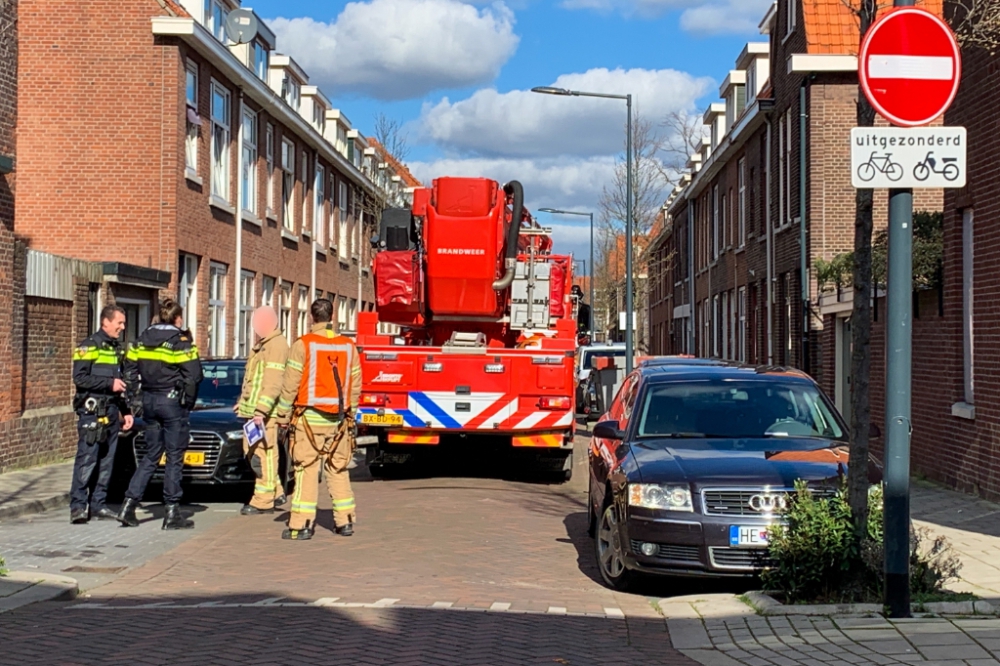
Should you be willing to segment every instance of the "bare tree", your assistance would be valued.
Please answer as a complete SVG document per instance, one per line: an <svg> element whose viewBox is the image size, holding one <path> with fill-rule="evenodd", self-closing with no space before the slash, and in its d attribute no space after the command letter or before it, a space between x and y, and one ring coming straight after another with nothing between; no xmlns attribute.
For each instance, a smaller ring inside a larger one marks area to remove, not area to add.
<svg viewBox="0 0 1000 666"><path fill-rule="evenodd" d="M403 131L401 123L395 119L391 119L382 112L378 112L375 116L374 123L374 137L391 157L400 163L404 163L410 152L407 134Z"/></svg>
<svg viewBox="0 0 1000 666"><path fill-rule="evenodd" d="M650 232L658 212L664 201L670 184L664 177L664 168L662 157L666 140L651 121L640 116L634 119L632 125L632 208L634 237L646 237ZM612 183L604 188L598 203L601 218L605 224L617 229L624 230L627 213L627 167L626 156L621 155L616 160Z"/></svg>
<svg viewBox="0 0 1000 666"><path fill-rule="evenodd" d="M665 137L661 145L662 159L661 174L670 186L676 186L685 172L684 168L691 155L701 151L706 132L706 128L702 116L684 111L676 111L668 114L660 124L665 131Z"/></svg>
<svg viewBox="0 0 1000 666"><path fill-rule="evenodd" d="M1000 0L948 0L946 4L951 24L962 47L984 49L994 56L1000 46Z"/></svg>

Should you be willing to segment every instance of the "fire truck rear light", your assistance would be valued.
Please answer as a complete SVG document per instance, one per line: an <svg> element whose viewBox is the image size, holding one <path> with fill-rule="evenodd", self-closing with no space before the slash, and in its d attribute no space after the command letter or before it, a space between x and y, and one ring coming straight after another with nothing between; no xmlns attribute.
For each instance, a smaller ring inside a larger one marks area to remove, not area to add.
<svg viewBox="0 0 1000 666"><path fill-rule="evenodd" d="M532 357L532 364L540 364L561 365L563 362L563 358L556 356L547 356L543 357Z"/></svg>
<svg viewBox="0 0 1000 666"><path fill-rule="evenodd" d="M432 363L423 363L423 372L441 372L443 369L443 364L439 362Z"/></svg>
<svg viewBox="0 0 1000 666"><path fill-rule="evenodd" d="M539 407L542 409L556 410L557 409L567 409L571 407L570 398L563 396L559 397L542 397L539 402Z"/></svg>
<svg viewBox="0 0 1000 666"><path fill-rule="evenodd" d="M360 398L360 403L362 406L375 407L381 407L385 406L387 396L384 394L362 394Z"/></svg>
<svg viewBox="0 0 1000 666"><path fill-rule="evenodd" d="M504 364L487 364L485 367L485 373L499 374L504 372L505 368Z"/></svg>

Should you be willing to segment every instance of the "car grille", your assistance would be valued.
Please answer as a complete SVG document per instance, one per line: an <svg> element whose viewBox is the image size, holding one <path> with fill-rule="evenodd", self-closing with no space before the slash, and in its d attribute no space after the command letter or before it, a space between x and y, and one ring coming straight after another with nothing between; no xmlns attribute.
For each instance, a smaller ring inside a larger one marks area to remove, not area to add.
<svg viewBox="0 0 1000 666"><path fill-rule="evenodd" d="M183 466L183 478L200 480L213 478L219 459L223 442L222 437L213 432L193 431L190 435L190 441L186 451L201 451L205 453L205 464L197 467L187 465ZM136 463L140 463L144 459L148 449L144 433L139 433L134 440L134 444ZM164 468L161 464L154 473L154 479L162 479L164 472Z"/></svg>
<svg viewBox="0 0 1000 666"><path fill-rule="evenodd" d="M676 561L695 562L701 562L700 546L664 544L656 544L658 547L658 552L652 556ZM641 554L641 545L645 542L638 540L631 540L632 553Z"/></svg>
<svg viewBox="0 0 1000 666"><path fill-rule="evenodd" d="M754 509L752 505L752 498L759 495L780 496L787 500L794 496L795 491L791 489L780 489L750 488L746 489L706 489L702 491L703 510L706 515L735 516L758 516L780 512ZM825 489L814 489L813 494L819 497L831 497L835 494L835 490Z"/></svg>
<svg viewBox="0 0 1000 666"><path fill-rule="evenodd" d="M747 549L720 547L710 547L709 551L711 564L715 567L720 568L751 570L758 570L766 568L772 564L766 549Z"/></svg>

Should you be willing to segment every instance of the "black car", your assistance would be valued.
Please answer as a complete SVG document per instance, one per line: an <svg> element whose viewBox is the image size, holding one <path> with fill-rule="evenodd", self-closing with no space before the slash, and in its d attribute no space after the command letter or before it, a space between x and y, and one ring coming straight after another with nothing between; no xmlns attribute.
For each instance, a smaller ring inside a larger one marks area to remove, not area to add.
<svg viewBox="0 0 1000 666"><path fill-rule="evenodd" d="M204 378L201 383L197 402L190 415L190 440L184 459L183 482L194 484L233 484L252 483L256 478L243 453L243 419L237 418L234 409L241 393L245 364L245 360L204 360L202 364ZM132 455L128 466L132 470L145 457L147 448L142 422L139 418L134 436L122 440ZM163 461L153 476L154 481L163 481Z"/></svg>
<svg viewBox="0 0 1000 666"><path fill-rule="evenodd" d="M792 369L747 367L730 364L693 365L643 364L627 377L609 409L595 427L590 448L589 509L591 531L602 579L612 588L625 588L635 572L695 576L752 576L766 565L767 529L781 518L797 480L805 480L815 493L832 494L839 489L847 469L848 428L828 398L808 376ZM873 483L881 480L879 468L871 462L868 471Z"/></svg>

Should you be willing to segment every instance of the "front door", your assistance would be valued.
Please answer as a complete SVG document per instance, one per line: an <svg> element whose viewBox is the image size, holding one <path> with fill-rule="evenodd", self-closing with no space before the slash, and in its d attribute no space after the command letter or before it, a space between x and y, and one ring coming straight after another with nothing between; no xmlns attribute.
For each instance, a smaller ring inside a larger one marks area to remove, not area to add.
<svg viewBox="0 0 1000 666"><path fill-rule="evenodd" d="M839 410L847 422L851 423L851 392L852 342L851 322L849 318L837 318L836 331L836 347L837 351L836 374L836 392L835 399Z"/></svg>
<svg viewBox="0 0 1000 666"><path fill-rule="evenodd" d="M137 339L139 335L150 323L148 302L128 301L124 299L119 299L116 303L125 310L126 322L122 337L122 342L126 349L129 344Z"/></svg>

